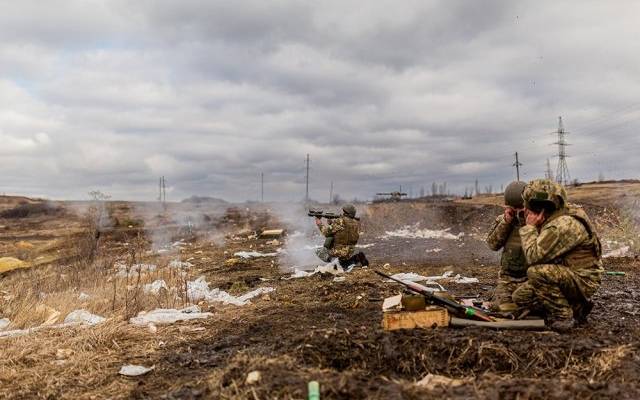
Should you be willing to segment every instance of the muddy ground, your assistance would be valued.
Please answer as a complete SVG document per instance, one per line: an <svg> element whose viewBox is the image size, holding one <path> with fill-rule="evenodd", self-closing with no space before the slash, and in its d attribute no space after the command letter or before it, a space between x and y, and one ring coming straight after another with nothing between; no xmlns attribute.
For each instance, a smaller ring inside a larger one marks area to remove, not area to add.
<svg viewBox="0 0 640 400"><path fill-rule="evenodd" d="M481 239L500 208L488 205L447 203L437 204L419 203L384 203L362 208L363 244L373 245L364 249L373 264L367 269L356 269L341 283L323 275L288 280L293 265L286 265L276 256L229 262L236 250L276 251L283 243L269 243L240 231L281 226L284 220L266 210L238 210L217 216L188 235L178 227L172 227L171 239L183 236L186 244L180 252L181 259L192 259L191 276L205 276L211 287L250 289L269 286L277 289L245 306L200 304L215 314L209 319L157 327L157 332L132 327L115 314L102 326L42 332L24 337L0 340L3 357L0 361L0 397L7 398L105 398L193 399L198 398L269 399L305 399L308 381L320 381L322 398L342 399L485 398L491 399L640 398L640 356L638 351L640 295L638 269L640 262L633 258L606 258L606 269L626 272L625 276L605 276L588 324L563 335L552 332L494 331L477 328L421 330L386 332L381 329L381 305L383 298L398 293L398 286L381 281L370 269L436 275L449 271L480 279L478 284L458 284L444 280L443 285L455 295L490 298L497 274L497 255L487 250ZM139 233L150 237L158 227L126 225L103 238L102 251L113 249L126 253L124 243ZM445 230L457 239L414 239L387 234L419 222L417 229ZM150 374L137 378L124 378L116 373L126 363L156 366ZM429 373L457 379L452 384L424 387L414 384ZM74 355L60 361L55 352L62 348L74 348ZM256 384L245 383L248 373L260 370L261 378ZM226 241L212 240L213 232L225 231ZM2 220L0 225L21 227L32 225ZM3 243L26 236L16 232ZM35 271L20 271L26 280ZM56 225L42 216L38 223ZM64 224L75 226L69 216ZM288 226L290 233L299 227Z"/></svg>

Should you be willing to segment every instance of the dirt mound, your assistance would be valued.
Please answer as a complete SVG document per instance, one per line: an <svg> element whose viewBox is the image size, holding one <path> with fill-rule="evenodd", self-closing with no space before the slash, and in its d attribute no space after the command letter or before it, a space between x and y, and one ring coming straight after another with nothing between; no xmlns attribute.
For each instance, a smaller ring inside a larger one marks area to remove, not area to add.
<svg viewBox="0 0 640 400"><path fill-rule="evenodd" d="M7 210L0 212L0 218L13 219L20 219L43 215L50 216L58 216L64 213L64 207L54 205L48 202L30 203L26 202L20 204L17 206Z"/></svg>

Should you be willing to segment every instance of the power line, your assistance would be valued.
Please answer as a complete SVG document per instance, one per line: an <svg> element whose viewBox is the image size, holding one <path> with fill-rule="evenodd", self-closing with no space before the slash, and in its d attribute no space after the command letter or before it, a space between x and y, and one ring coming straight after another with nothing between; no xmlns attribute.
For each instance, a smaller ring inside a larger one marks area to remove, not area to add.
<svg viewBox="0 0 640 400"><path fill-rule="evenodd" d="M519 167L522 166L523 166L523 164L519 162L518 156L518 152L515 152L515 161L513 165L514 167L515 165L516 169L517 181L520 181L520 174Z"/></svg>
<svg viewBox="0 0 640 400"><path fill-rule="evenodd" d="M566 148L569 144L566 140L565 136L569 133L565 131L563 125L562 118L561 116L557 118L559 119L557 132L558 136L558 141L553 144L558 144L558 164L556 172L556 181L566 186L570 184L571 180L566 160L568 156L566 153Z"/></svg>

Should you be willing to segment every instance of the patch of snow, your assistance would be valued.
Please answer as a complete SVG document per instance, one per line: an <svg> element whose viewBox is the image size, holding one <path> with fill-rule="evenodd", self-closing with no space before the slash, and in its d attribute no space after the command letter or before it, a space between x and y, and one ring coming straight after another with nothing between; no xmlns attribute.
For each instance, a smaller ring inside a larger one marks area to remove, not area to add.
<svg viewBox="0 0 640 400"><path fill-rule="evenodd" d="M141 326L146 326L150 324L156 324L160 325L165 324L172 324L178 321L183 321L195 319L205 319L214 315L208 312L202 312L198 306L192 306L182 309L156 309L149 312L140 312L137 316L130 319L129 322L134 325Z"/></svg>
<svg viewBox="0 0 640 400"><path fill-rule="evenodd" d="M64 320L64 323L68 324L71 323L81 323L91 325L96 325L101 323L105 321L105 318L91 313L83 309L78 309L80 310L75 310L68 314Z"/></svg>
<svg viewBox="0 0 640 400"><path fill-rule="evenodd" d="M128 275L131 277L136 275L139 273L154 272L157 268L157 266L152 264L134 264L129 268L128 265L121 263L117 263L113 266L115 266L118 271L116 275L119 277L127 277L127 271L128 267L129 269Z"/></svg>
<svg viewBox="0 0 640 400"><path fill-rule="evenodd" d="M419 223L414 225L408 226L392 231L386 231L384 235L380 238L386 238L395 237L415 239L435 239L458 240L464 236L464 231L456 235L449 232L451 228L441 230L419 229Z"/></svg>
<svg viewBox="0 0 640 400"><path fill-rule="evenodd" d="M187 294L190 300L193 301L205 300L211 302L221 302L225 304L229 304L241 306L247 304L251 299L260 295L275 291L275 289L271 287L259 288L249 292L241 296L234 296L222 290L216 288L212 289L209 289L209 284L206 282L205 277L201 277L193 281L187 283Z"/></svg>
<svg viewBox="0 0 640 400"><path fill-rule="evenodd" d="M354 247L364 249L369 248L375 246L375 244L374 243L370 243L368 244L359 244Z"/></svg>
<svg viewBox="0 0 640 400"><path fill-rule="evenodd" d="M171 268L181 269L185 268L189 268L193 266L194 265L187 261L183 262L178 260L173 260L167 265ZM192 257L191 260L193 259Z"/></svg>
<svg viewBox="0 0 640 400"><path fill-rule="evenodd" d="M426 253L438 253L442 251L442 249L440 248L436 248L432 249L428 249L427 248Z"/></svg>
<svg viewBox="0 0 640 400"><path fill-rule="evenodd" d="M262 253L255 251L250 252L242 251L234 253L234 256L243 258L245 259L257 257L273 257L278 256L279 252L273 253Z"/></svg>
<svg viewBox="0 0 640 400"><path fill-rule="evenodd" d="M155 367L153 366L149 368L143 366L135 365L123 365L119 371L119 374L124 376L135 377L145 375L153 370Z"/></svg>
<svg viewBox="0 0 640 400"><path fill-rule="evenodd" d="M145 284L143 288L144 293L158 294L162 288L163 289L168 290L168 286L164 280L157 280L149 284Z"/></svg>

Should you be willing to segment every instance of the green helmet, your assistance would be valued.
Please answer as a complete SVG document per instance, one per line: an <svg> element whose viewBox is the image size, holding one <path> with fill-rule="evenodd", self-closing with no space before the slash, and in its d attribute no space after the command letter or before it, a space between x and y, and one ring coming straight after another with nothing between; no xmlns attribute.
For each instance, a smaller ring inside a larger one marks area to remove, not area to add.
<svg viewBox="0 0 640 400"><path fill-rule="evenodd" d="M512 181L506 188L504 192L505 205L516 208L520 208L524 206L524 201L522 196L526 183L521 181Z"/></svg>
<svg viewBox="0 0 640 400"><path fill-rule="evenodd" d="M344 214L352 218L355 218L356 214L356 209L354 205L352 204L345 204L342 208Z"/></svg>
<svg viewBox="0 0 640 400"><path fill-rule="evenodd" d="M565 207L568 201L568 197L565 188L560 184L554 181L547 179L538 179L532 181L526 185L522 195L526 208L537 211L543 209L551 211Z"/></svg>

